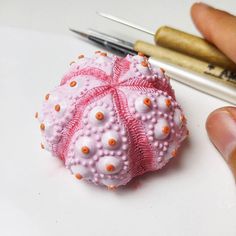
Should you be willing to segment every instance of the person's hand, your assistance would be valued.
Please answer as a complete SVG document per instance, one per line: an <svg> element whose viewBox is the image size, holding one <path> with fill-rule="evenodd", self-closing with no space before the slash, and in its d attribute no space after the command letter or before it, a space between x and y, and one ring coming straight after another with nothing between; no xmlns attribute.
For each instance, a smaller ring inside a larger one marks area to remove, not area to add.
<svg viewBox="0 0 236 236"><path fill-rule="evenodd" d="M213 44L233 61L236 63L236 17L228 13L211 7L205 4L201 3L195 3L191 9L191 14L193 21L198 29L207 40ZM208 117L206 124L206 128L210 139L222 155L229 165L232 170L236 179L236 107L224 107L216 110L211 113Z"/></svg>

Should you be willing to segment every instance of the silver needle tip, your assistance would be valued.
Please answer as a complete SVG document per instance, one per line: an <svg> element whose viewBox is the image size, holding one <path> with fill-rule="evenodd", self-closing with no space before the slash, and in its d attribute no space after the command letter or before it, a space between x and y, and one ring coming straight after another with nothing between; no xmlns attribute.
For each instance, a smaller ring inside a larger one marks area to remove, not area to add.
<svg viewBox="0 0 236 236"><path fill-rule="evenodd" d="M98 15L115 22L117 22L124 25L128 26L137 30L139 30L143 32L147 33L153 36L155 34L151 31L150 31L143 27L136 24L130 22L124 19L123 19L113 16L112 15L100 12L96 12Z"/></svg>
<svg viewBox="0 0 236 236"><path fill-rule="evenodd" d="M79 35L83 37L89 38L87 37L90 35L84 32L73 29L69 28L70 31Z"/></svg>

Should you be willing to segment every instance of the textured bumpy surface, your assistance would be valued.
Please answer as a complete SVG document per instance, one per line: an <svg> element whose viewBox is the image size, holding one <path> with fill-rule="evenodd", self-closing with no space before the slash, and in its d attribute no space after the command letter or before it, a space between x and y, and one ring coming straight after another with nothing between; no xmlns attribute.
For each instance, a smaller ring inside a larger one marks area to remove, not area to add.
<svg viewBox="0 0 236 236"><path fill-rule="evenodd" d="M181 109L175 99L174 93L169 83L169 79L162 69L155 69L151 68L146 58L141 54L133 57L128 55L125 59L114 56L109 56L105 53L95 52L95 56L89 59L80 54L77 62L73 62L69 71L63 78L60 85L45 96L42 109L36 116L40 123L40 127L43 137L41 147L47 149L54 155L63 160L67 168L79 179L83 178L96 184L104 185L113 188L127 183L136 176L162 168L171 158L176 156L176 151L187 135L186 121Z"/></svg>

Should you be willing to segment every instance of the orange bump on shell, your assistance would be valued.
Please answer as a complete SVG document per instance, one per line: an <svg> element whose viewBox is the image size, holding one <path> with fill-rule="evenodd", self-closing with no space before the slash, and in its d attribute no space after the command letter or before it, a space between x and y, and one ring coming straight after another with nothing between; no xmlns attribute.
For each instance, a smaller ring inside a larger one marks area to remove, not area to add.
<svg viewBox="0 0 236 236"><path fill-rule="evenodd" d="M75 87L77 84L77 82L75 81L71 81L70 83L70 87Z"/></svg>
<svg viewBox="0 0 236 236"><path fill-rule="evenodd" d="M80 180L84 177L80 174L78 173L74 176L79 180Z"/></svg>
<svg viewBox="0 0 236 236"><path fill-rule="evenodd" d="M40 125L40 128L43 132L45 130L45 126L42 122Z"/></svg>
<svg viewBox="0 0 236 236"><path fill-rule="evenodd" d="M185 116L183 115L181 115L180 118L181 122L185 122L186 120Z"/></svg>
<svg viewBox="0 0 236 236"><path fill-rule="evenodd" d="M138 52L138 55L144 57L146 55L144 53L140 52Z"/></svg>
<svg viewBox="0 0 236 236"><path fill-rule="evenodd" d="M159 69L163 72L161 73L165 73L165 70L162 68Z"/></svg>
<svg viewBox="0 0 236 236"><path fill-rule="evenodd" d="M107 53L102 53L99 55L103 56L107 56Z"/></svg>
<svg viewBox="0 0 236 236"><path fill-rule="evenodd" d="M103 120L104 118L104 114L101 112L97 112L95 116L97 120Z"/></svg>
<svg viewBox="0 0 236 236"><path fill-rule="evenodd" d="M55 111L59 112L60 110L60 105L58 104L56 105L55 106Z"/></svg>
<svg viewBox="0 0 236 236"><path fill-rule="evenodd" d="M145 98L143 101L143 102L146 106L150 107L152 104L151 100L149 98Z"/></svg>
<svg viewBox="0 0 236 236"><path fill-rule="evenodd" d="M115 189L116 191L116 186L112 185L108 185L110 186L107 186L108 190L114 191Z"/></svg>
<svg viewBox="0 0 236 236"><path fill-rule="evenodd" d="M89 154L90 150L87 146L83 146L81 149L82 153L87 154Z"/></svg>
<svg viewBox="0 0 236 236"><path fill-rule="evenodd" d="M169 107L171 106L171 100L170 99L166 99L165 102L166 106Z"/></svg>
<svg viewBox="0 0 236 236"><path fill-rule="evenodd" d="M115 170L115 166L111 164L110 164L106 166L106 170L109 172L113 172Z"/></svg>
<svg viewBox="0 0 236 236"><path fill-rule="evenodd" d="M143 67L148 67L148 62L146 61L142 61L141 63Z"/></svg>
<svg viewBox="0 0 236 236"><path fill-rule="evenodd" d="M78 59L80 59L84 58L84 55L82 54L78 56Z"/></svg>
<svg viewBox="0 0 236 236"><path fill-rule="evenodd" d="M41 142L41 148L44 149L45 149L45 147Z"/></svg>
<svg viewBox="0 0 236 236"><path fill-rule="evenodd" d="M166 127L163 127L162 131L164 134L168 134L170 132L170 128L168 126L164 126Z"/></svg>
<svg viewBox="0 0 236 236"><path fill-rule="evenodd" d="M177 153L176 149L175 151L174 149L171 153L172 157L176 157Z"/></svg>
<svg viewBox="0 0 236 236"><path fill-rule="evenodd" d="M38 116L38 112L35 113L35 117L37 120Z"/></svg>
<svg viewBox="0 0 236 236"><path fill-rule="evenodd" d="M49 100L50 94L46 94L45 99L45 100Z"/></svg>
<svg viewBox="0 0 236 236"><path fill-rule="evenodd" d="M115 146L117 143L117 141L113 138L109 139L108 142L109 146Z"/></svg>
<svg viewBox="0 0 236 236"><path fill-rule="evenodd" d="M74 61L71 61L69 65L71 65L77 62Z"/></svg>

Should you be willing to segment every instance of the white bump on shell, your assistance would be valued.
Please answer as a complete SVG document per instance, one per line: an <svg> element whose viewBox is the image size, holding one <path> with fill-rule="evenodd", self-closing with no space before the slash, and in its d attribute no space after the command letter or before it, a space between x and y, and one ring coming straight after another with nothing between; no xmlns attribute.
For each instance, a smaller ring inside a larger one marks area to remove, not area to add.
<svg viewBox="0 0 236 236"><path fill-rule="evenodd" d="M61 102L57 104L60 105L60 111L59 112L55 110L55 106L54 105L54 109L53 107L56 116L61 118L62 117L64 116L67 106L65 102L65 101ZM56 103L55 105L57 105Z"/></svg>
<svg viewBox="0 0 236 236"><path fill-rule="evenodd" d="M168 137L170 132L167 133L163 132L163 128L165 127L169 127L169 125L167 121L165 119L161 118L160 118L154 128L154 134L157 139L162 140Z"/></svg>
<svg viewBox="0 0 236 236"><path fill-rule="evenodd" d="M101 173L106 174L113 174L117 173L122 169L122 165L121 161L117 158L112 156L107 156L103 157L99 160L97 164L97 168ZM114 170L113 171L109 171L106 169L108 165L112 165L114 166Z"/></svg>
<svg viewBox="0 0 236 236"><path fill-rule="evenodd" d="M89 113L89 118L90 122L96 125L101 125L105 123L108 119L108 116L109 112L104 108L100 106L97 106L93 108ZM102 112L104 116L104 118L105 119L101 120L96 119L96 115L98 112Z"/></svg>
<svg viewBox="0 0 236 236"><path fill-rule="evenodd" d="M134 62L137 62L141 63L143 61L144 57L143 56L135 55L137 56L133 56L132 59Z"/></svg>
<svg viewBox="0 0 236 236"><path fill-rule="evenodd" d="M179 127L181 127L183 123L182 120L182 114L180 110L180 109L177 108L174 113L174 120L175 124Z"/></svg>
<svg viewBox="0 0 236 236"><path fill-rule="evenodd" d="M114 186L114 187L118 185L120 185L120 180L118 179L102 179L101 182L103 184L106 186Z"/></svg>
<svg viewBox="0 0 236 236"><path fill-rule="evenodd" d="M65 86L71 91L75 91L77 93L83 90L85 86L86 82L87 83L85 79L85 77L82 77L81 75L79 76L74 77L67 81L67 83L63 86ZM77 82L75 83L77 84L73 87L70 86L70 83L73 81Z"/></svg>
<svg viewBox="0 0 236 236"><path fill-rule="evenodd" d="M165 156L165 160L167 161L172 158L173 158L173 152L177 150L177 145L174 143L172 144L168 147L167 152Z"/></svg>
<svg viewBox="0 0 236 236"><path fill-rule="evenodd" d="M46 100L46 104L54 105L58 103L59 101L59 99L57 95L55 94L53 94L49 93L49 97L47 101Z"/></svg>
<svg viewBox="0 0 236 236"><path fill-rule="evenodd" d="M105 148L111 150L116 149L120 146L121 140L119 134L115 131L109 131L105 133L102 137L102 143ZM113 146L109 145L109 141L110 139L114 139L116 142L117 143Z"/></svg>
<svg viewBox="0 0 236 236"><path fill-rule="evenodd" d="M80 157L86 158L90 157L95 153L96 149L95 144L93 140L94 139L92 139L88 137L82 137L80 138L79 138L75 145L75 151L77 158ZM87 154L83 153L81 149L83 149L81 148L85 146L89 148L89 153Z"/></svg>
<svg viewBox="0 0 236 236"><path fill-rule="evenodd" d="M145 98L149 98L150 99L149 97L145 96L139 96L135 101L135 108L138 112L145 113L150 111L151 109L152 108L144 104L144 100Z"/></svg>
<svg viewBox="0 0 236 236"><path fill-rule="evenodd" d="M53 137L54 131L54 126L52 122L50 121L45 121L43 122L45 126L45 130L43 131L45 135L45 137Z"/></svg>
<svg viewBox="0 0 236 236"><path fill-rule="evenodd" d="M150 71L149 67L144 67L143 65L139 64L137 66L138 71L141 72L142 75L150 75Z"/></svg>
<svg viewBox="0 0 236 236"><path fill-rule="evenodd" d="M83 177L87 179L89 179L92 175L92 174L86 167L79 165L72 165L71 168L71 170L74 175L79 174Z"/></svg>
<svg viewBox="0 0 236 236"><path fill-rule="evenodd" d="M165 96L161 95L160 95L157 100L158 105L158 109L162 111L166 111L170 108L166 105L166 102L167 98Z"/></svg>

